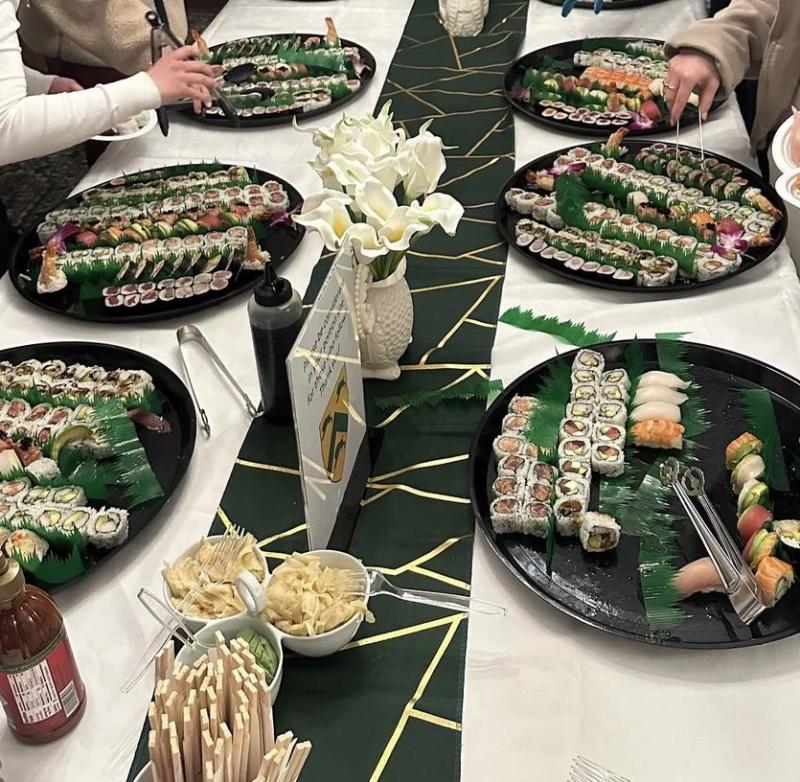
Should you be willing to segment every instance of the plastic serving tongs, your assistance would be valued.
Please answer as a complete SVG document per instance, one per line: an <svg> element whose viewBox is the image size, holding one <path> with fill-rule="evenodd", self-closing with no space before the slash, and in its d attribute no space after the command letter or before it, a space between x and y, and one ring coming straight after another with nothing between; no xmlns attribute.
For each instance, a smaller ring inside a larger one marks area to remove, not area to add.
<svg viewBox="0 0 800 782"><path fill-rule="evenodd" d="M761 590L751 570L705 492L705 480L703 472L697 467L688 468L681 477L679 473L680 466L677 460L673 457L666 460L661 469L661 478L663 483L672 487L704 546L719 576L734 609L742 621L749 626L767 607ZM708 518L707 522L695 506L692 498L696 498Z"/></svg>
<svg viewBox="0 0 800 782"><path fill-rule="evenodd" d="M194 403L198 411L201 429L206 437L210 437L211 433L210 423L206 412L201 405L193 384L184 352L184 345L189 342L195 342L199 344L242 399L246 410L250 416L254 418L258 416L258 410L245 391L225 365L197 326L189 324L179 327L176 333L180 363Z"/></svg>
<svg viewBox="0 0 800 782"><path fill-rule="evenodd" d="M183 44L171 30L165 6L163 0L154 0L155 10L147 11L144 17L151 27L151 58L153 63L161 58L164 47L180 48ZM236 127L240 127L240 120L233 106L219 88L214 88L211 92L228 120ZM162 106L156 110L159 126L163 135L167 137L169 130L169 121L166 107Z"/></svg>

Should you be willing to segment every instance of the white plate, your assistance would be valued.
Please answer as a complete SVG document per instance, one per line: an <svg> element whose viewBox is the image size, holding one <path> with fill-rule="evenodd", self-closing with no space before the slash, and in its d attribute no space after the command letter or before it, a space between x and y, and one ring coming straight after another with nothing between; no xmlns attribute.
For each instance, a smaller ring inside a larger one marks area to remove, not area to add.
<svg viewBox="0 0 800 782"><path fill-rule="evenodd" d="M91 140L110 142L126 141L140 137L151 131L157 125L157 114L155 110L148 110L148 121L135 132L124 135L109 135L99 134L91 137Z"/></svg>
<svg viewBox="0 0 800 782"><path fill-rule="evenodd" d="M800 160L792 161L789 155L788 147L789 131L794 120L793 117L789 117L779 128L774 137L771 148L772 155L775 163L782 173L786 174L800 167Z"/></svg>
<svg viewBox="0 0 800 782"><path fill-rule="evenodd" d="M794 167L794 168L782 174L776 182L775 187L782 199L796 209L800 210L800 167ZM794 193L791 184L795 182Z"/></svg>

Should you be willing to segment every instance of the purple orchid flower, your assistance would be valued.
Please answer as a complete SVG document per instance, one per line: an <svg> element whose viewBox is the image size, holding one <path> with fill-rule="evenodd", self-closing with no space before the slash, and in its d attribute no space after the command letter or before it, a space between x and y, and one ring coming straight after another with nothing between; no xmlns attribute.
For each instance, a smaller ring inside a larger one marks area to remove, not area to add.
<svg viewBox="0 0 800 782"><path fill-rule="evenodd" d="M295 215L299 213L302 205L298 204L292 209L288 211L282 211L271 216L269 226L274 226L280 224L282 224L292 228L296 228L292 218Z"/></svg>
<svg viewBox="0 0 800 782"><path fill-rule="evenodd" d="M631 130L645 130L653 128L655 124L653 120L652 120L645 115L634 111L629 111L628 115L631 122L627 127Z"/></svg>
<svg viewBox="0 0 800 782"><path fill-rule="evenodd" d="M55 243L57 252L61 254L66 252L65 238L66 239L81 232L81 227L74 223L70 222L65 224L53 234L47 243Z"/></svg>
<svg viewBox="0 0 800 782"><path fill-rule="evenodd" d="M363 71L367 67L360 54L355 53L351 53L347 55L347 59L353 64L354 68L356 74L360 76Z"/></svg>
<svg viewBox="0 0 800 782"><path fill-rule="evenodd" d="M568 173L580 173L586 168L586 164L582 162L573 162L560 165L555 165L548 170L549 174L555 177Z"/></svg>
<svg viewBox="0 0 800 782"><path fill-rule="evenodd" d="M513 100L525 102L529 102L531 90L530 86L523 86L521 85L510 90L509 91L509 97Z"/></svg>
<svg viewBox="0 0 800 782"><path fill-rule="evenodd" d="M716 244L712 247L713 251L722 254L732 251L737 253L742 252L748 249L749 245L747 241L743 239L744 233L744 228L735 220L731 218L723 218L717 225L717 239Z"/></svg>

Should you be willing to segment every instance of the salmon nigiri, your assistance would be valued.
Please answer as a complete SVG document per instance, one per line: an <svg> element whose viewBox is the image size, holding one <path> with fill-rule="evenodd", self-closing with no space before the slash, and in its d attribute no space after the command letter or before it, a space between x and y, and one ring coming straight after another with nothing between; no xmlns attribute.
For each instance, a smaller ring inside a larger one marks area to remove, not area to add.
<svg viewBox="0 0 800 782"><path fill-rule="evenodd" d="M756 579L762 590L768 604L773 605L778 602L793 584L795 575L792 565L775 557L767 556L760 563L756 572Z"/></svg>
<svg viewBox="0 0 800 782"><path fill-rule="evenodd" d="M688 563L679 570L673 581L673 585L683 600L696 593L721 592L725 591L719 575L710 557L704 557Z"/></svg>
<svg viewBox="0 0 800 782"><path fill-rule="evenodd" d="M644 447L670 449L682 449L684 427L678 423L656 418L637 422L630 429L635 445Z"/></svg>

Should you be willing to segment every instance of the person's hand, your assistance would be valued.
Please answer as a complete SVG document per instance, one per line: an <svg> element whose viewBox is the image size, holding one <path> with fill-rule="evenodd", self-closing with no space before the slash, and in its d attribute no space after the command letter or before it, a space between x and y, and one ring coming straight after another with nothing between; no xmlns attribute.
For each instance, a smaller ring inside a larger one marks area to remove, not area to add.
<svg viewBox="0 0 800 782"><path fill-rule="evenodd" d="M705 121L721 82L719 70L712 59L701 53L689 51L681 51L670 59L668 72L664 87L664 96L671 110L670 118L673 125L677 123L693 91L699 95L699 109L701 117Z"/></svg>
<svg viewBox="0 0 800 782"><path fill-rule="evenodd" d="M200 111L201 105L208 107L212 105L210 90L215 87L214 71L209 64L194 59L200 54L197 45L190 45L168 52L147 71L158 87L163 103L169 103L186 98L192 98L196 113Z"/></svg>
<svg viewBox="0 0 800 782"><path fill-rule="evenodd" d="M57 76L54 77L49 90L49 94L53 94L69 92L82 91L84 88L76 81L70 78Z"/></svg>

